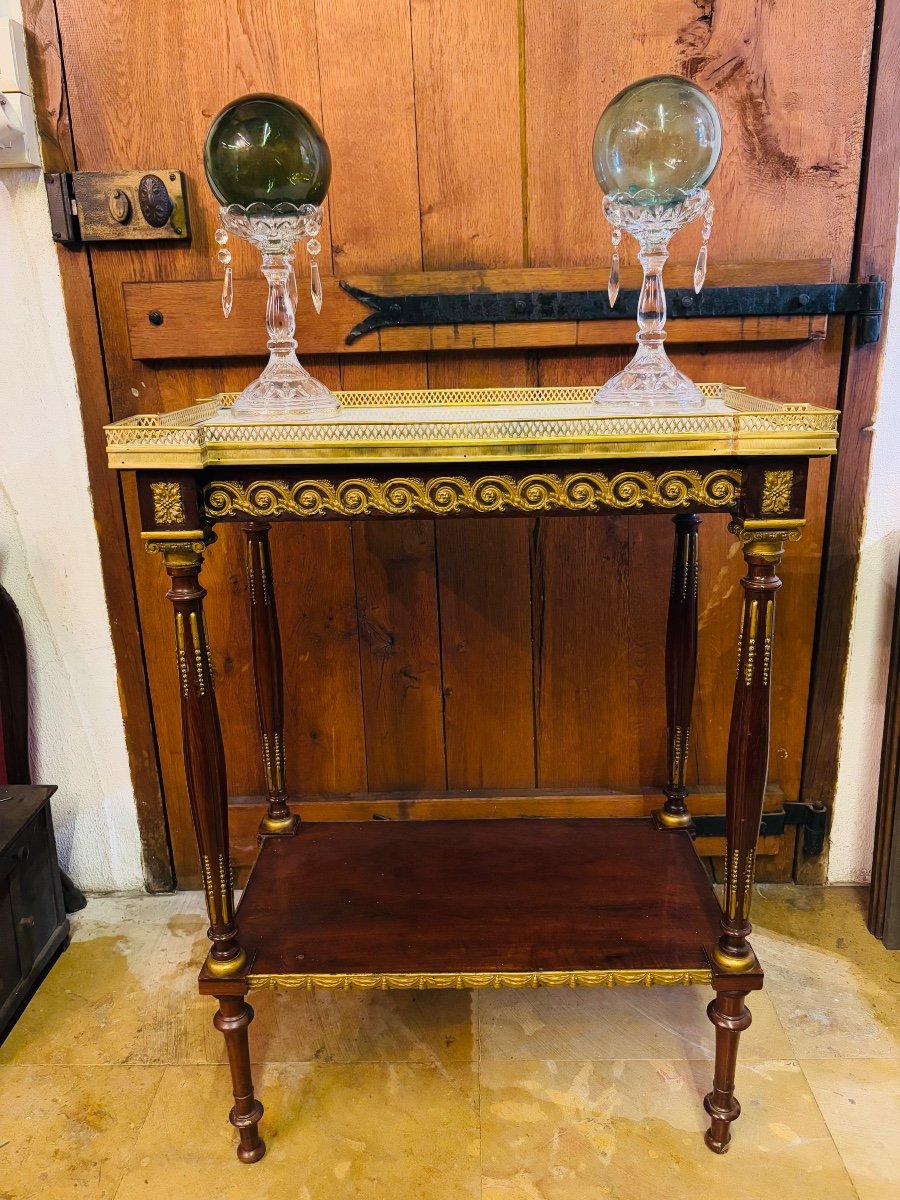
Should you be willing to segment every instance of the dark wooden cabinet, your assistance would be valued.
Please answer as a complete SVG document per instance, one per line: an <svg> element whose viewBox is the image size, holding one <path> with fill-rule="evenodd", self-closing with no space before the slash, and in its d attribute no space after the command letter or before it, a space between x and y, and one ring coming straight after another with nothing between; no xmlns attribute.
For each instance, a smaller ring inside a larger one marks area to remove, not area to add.
<svg viewBox="0 0 900 1200"><path fill-rule="evenodd" d="M65 912L49 800L56 789L52 786L0 785L0 1041L4 1038L14 1022L23 1004L58 952L68 941L69 927Z"/></svg>

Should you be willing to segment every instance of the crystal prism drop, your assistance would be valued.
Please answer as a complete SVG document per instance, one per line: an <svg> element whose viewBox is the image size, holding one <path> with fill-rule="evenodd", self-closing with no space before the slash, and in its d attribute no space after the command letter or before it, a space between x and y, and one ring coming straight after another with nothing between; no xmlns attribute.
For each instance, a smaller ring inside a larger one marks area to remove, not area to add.
<svg viewBox="0 0 900 1200"><path fill-rule="evenodd" d="M298 296L298 289L294 265L291 261L290 271L287 284L287 294L292 308L296 311Z"/></svg>
<svg viewBox="0 0 900 1200"><path fill-rule="evenodd" d="M693 279L695 293L699 294L703 286L706 277L708 252L705 240L700 248L695 268Z"/></svg>
<svg viewBox="0 0 900 1200"><path fill-rule="evenodd" d="M318 314L322 312L323 295L321 279L317 260L313 258L310 263L310 292L313 304Z"/></svg>
<svg viewBox="0 0 900 1200"><path fill-rule="evenodd" d="M232 310L233 302L233 287L232 270L231 266L226 266L224 277L221 301L224 317L228 318Z"/></svg>
<svg viewBox="0 0 900 1200"><path fill-rule="evenodd" d="M619 273L619 255L617 249L612 256L608 284L608 295L610 307L614 307L619 293L620 278Z"/></svg>

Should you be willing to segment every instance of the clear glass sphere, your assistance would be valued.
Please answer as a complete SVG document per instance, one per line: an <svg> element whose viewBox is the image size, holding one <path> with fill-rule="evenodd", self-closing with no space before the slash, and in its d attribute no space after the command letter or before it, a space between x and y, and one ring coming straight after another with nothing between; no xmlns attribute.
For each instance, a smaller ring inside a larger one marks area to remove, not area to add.
<svg viewBox="0 0 900 1200"><path fill-rule="evenodd" d="M592 148L593 166L598 181L605 194L631 194L637 204L662 204L677 202L686 193L706 185L718 165L722 147L722 127L718 110L706 92L689 80L677 76L661 75L637 81L620 92L605 109L596 127Z"/></svg>
<svg viewBox="0 0 900 1200"><path fill-rule="evenodd" d="M214 119L208 132L204 148L204 167L210 188L222 205L262 203L320 204L327 192L331 175L331 159L327 143L312 117L293 101L270 94L255 94L242 97L227 105Z"/></svg>

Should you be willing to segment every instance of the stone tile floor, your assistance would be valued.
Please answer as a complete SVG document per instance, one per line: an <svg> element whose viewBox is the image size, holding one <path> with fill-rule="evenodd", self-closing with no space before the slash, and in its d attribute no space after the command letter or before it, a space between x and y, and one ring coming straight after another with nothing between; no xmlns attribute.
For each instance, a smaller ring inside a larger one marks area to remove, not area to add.
<svg viewBox="0 0 900 1200"><path fill-rule="evenodd" d="M0 1200L244 1199L325 1200L362 1197L390 1200L672 1200L728 1194L730 1200L896 1200L900 1193L900 953L889 953L865 931L862 889L757 889L754 944L767 972L766 992L751 999L754 1025L743 1037L737 1089L744 1108L729 1155L717 1158L702 1145L702 1098L711 1081L712 1028L706 1018L707 988L393 993L254 993L257 1018L251 1030L258 1093L267 1109L263 1130L269 1153L255 1167L238 1164L226 1116L231 1096L222 1040L210 1025L214 1003L195 994L194 975L206 948L200 895L95 898L73 921L74 939L0 1051Z"/></svg>

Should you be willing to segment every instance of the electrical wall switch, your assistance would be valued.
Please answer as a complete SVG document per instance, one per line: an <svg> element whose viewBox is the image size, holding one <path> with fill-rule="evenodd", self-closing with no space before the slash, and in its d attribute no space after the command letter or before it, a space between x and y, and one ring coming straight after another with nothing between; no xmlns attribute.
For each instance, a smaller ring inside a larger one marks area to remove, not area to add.
<svg viewBox="0 0 900 1200"><path fill-rule="evenodd" d="M25 49L25 37L22 25L10 19L1 19L0 24L0 167L17 168L41 165L40 148L31 95L31 85Z"/></svg>

